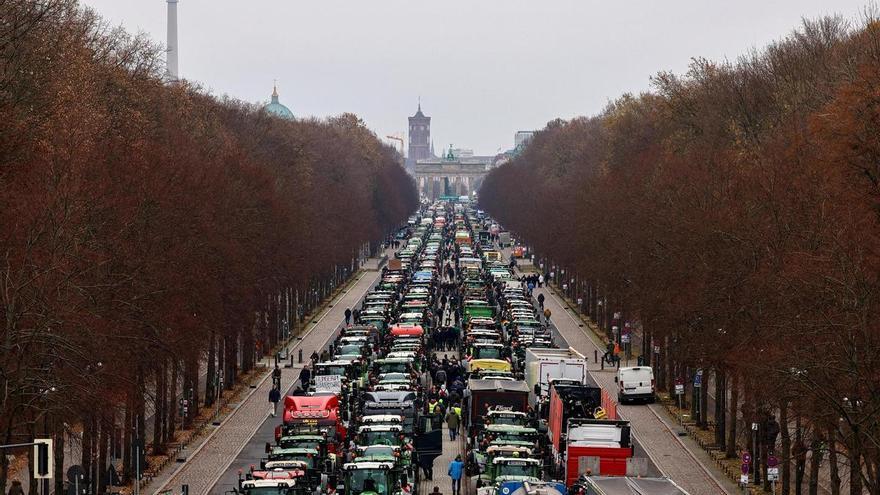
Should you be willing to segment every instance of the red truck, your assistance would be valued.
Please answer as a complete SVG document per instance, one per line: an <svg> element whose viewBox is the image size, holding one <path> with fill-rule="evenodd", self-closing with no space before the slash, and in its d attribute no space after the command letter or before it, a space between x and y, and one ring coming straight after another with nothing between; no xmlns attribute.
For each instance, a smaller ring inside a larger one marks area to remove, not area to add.
<svg viewBox="0 0 880 495"><path fill-rule="evenodd" d="M275 436L276 442L283 436L303 432L319 430L327 436L328 453L337 453L337 444L343 441L346 437L346 429L341 421L339 399L336 395L329 394L327 395L303 396L286 396L284 400L283 423L275 428Z"/></svg>
<svg viewBox="0 0 880 495"><path fill-rule="evenodd" d="M610 404L608 395L601 388L567 382L552 382L550 394L548 425L548 435L552 443L551 452L553 465L557 466L557 476L563 477L569 486L589 467L596 475L611 476L624 476L627 472L627 460L635 455L631 442L631 430L628 421L616 420L616 409Z"/></svg>

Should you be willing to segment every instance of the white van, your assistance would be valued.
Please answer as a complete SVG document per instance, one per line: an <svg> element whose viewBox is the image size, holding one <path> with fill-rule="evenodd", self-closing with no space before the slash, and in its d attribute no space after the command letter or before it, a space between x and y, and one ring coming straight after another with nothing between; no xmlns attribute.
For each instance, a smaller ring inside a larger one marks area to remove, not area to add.
<svg viewBox="0 0 880 495"><path fill-rule="evenodd" d="M652 368L647 366L641 366L637 367L620 367L614 380L618 385L618 402L622 404L629 401L642 400L653 403L655 400L655 382Z"/></svg>

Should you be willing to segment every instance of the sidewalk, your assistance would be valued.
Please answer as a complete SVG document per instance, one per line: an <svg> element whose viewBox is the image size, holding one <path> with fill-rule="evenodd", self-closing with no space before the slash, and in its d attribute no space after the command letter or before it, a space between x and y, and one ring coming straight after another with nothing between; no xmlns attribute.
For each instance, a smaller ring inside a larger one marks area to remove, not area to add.
<svg viewBox="0 0 880 495"><path fill-rule="evenodd" d="M203 442L192 450L185 463L169 474L164 474L142 489L146 493L158 493L165 490L179 492L181 486L188 485L190 495L205 495L231 464L268 416L270 407L268 396L271 386L271 368L267 368L264 376L238 406L219 426L215 427ZM339 329L344 319L345 308L354 308L368 290L374 286L380 276L379 271L363 271L348 290L336 296L313 326L302 334L302 339L295 342L288 347L291 356L297 359L299 349L303 350L303 360L307 363L312 352L323 349ZM282 368L282 388L287 389L297 381L303 364L297 364L291 368Z"/></svg>

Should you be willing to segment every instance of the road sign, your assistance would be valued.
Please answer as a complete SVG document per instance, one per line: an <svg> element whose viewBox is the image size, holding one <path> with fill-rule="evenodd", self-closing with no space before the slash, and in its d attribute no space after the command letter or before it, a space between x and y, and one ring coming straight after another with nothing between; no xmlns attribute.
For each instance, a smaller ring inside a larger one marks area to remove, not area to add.
<svg viewBox="0 0 880 495"><path fill-rule="evenodd" d="M684 385L682 384L676 384L675 387L675 393L676 395L680 395L684 394Z"/></svg>
<svg viewBox="0 0 880 495"><path fill-rule="evenodd" d="M773 468L768 467L767 472L766 479L769 481L777 481L779 478L779 468L777 467L771 467Z"/></svg>
<svg viewBox="0 0 880 495"><path fill-rule="evenodd" d="M744 474L749 474L750 470L750 464L746 463L743 463L741 466L741 473Z"/></svg>
<svg viewBox="0 0 880 495"><path fill-rule="evenodd" d="M746 452L744 452L741 457L741 460L743 464L750 464L752 460L752 457L750 453Z"/></svg>
<svg viewBox="0 0 880 495"><path fill-rule="evenodd" d="M696 373L694 377L694 387L699 388L702 386L702 371L700 368Z"/></svg>
<svg viewBox="0 0 880 495"><path fill-rule="evenodd" d="M753 431L757 431L759 426L760 425L756 422L752 422L754 423L751 423L751 428Z"/></svg>
<svg viewBox="0 0 880 495"><path fill-rule="evenodd" d="M776 468L777 467L779 462L777 457L776 456L772 454L768 456L767 463L768 467L772 468Z"/></svg>
<svg viewBox="0 0 880 495"><path fill-rule="evenodd" d="M740 478L740 484L744 485L748 485L749 481L749 475L747 474L742 474Z"/></svg>
<svg viewBox="0 0 880 495"><path fill-rule="evenodd" d="M626 333L624 333L621 337L621 342L624 343L630 343L630 335Z"/></svg>
<svg viewBox="0 0 880 495"><path fill-rule="evenodd" d="M34 461L34 466L33 479L52 479L54 474L54 462L53 439L34 439L35 444L33 457Z"/></svg>
<svg viewBox="0 0 880 495"><path fill-rule="evenodd" d="M659 354L660 352L660 347L659 345L655 345L653 349L655 354Z"/></svg>

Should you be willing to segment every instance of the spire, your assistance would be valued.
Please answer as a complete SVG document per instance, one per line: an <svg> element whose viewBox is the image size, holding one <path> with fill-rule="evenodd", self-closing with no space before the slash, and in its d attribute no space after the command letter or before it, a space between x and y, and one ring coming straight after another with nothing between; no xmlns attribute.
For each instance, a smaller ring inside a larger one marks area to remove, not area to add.
<svg viewBox="0 0 880 495"><path fill-rule="evenodd" d="M418 112L421 112L420 98L420 94L418 97Z"/></svg>
<svg viewBox="0 0 880 495"><path fill-rule="evenodd" d="M271 96L272 98L272 102L275 103L279 103L279 96L277 90L277 80L273 80L273 92Z"/></svg>

